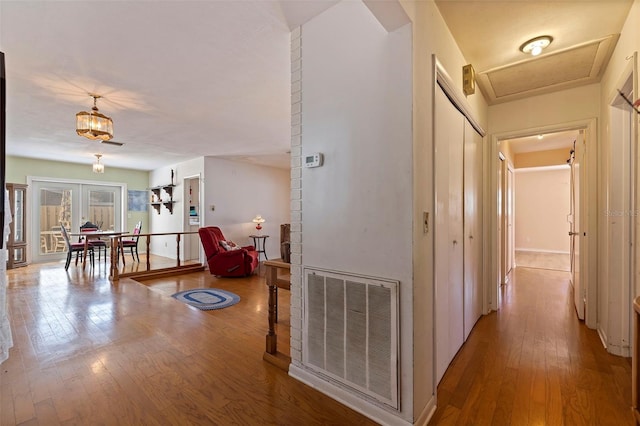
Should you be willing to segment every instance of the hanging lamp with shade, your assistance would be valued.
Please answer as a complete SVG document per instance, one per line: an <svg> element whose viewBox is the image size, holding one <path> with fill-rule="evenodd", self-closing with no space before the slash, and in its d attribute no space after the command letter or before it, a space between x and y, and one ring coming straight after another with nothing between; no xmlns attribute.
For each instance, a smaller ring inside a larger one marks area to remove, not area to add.
<svg viewBox="0 0 640 426"><path fill-rule="evenodd" d="M94 104L90 112L82 111L76 114L76 130L77 134L92 140L99 140L106 141L113 138L113 120L105 115L100 113L97 107L97 99L101 98L102 96L90 93L89 95L94 99Z"/></svg>

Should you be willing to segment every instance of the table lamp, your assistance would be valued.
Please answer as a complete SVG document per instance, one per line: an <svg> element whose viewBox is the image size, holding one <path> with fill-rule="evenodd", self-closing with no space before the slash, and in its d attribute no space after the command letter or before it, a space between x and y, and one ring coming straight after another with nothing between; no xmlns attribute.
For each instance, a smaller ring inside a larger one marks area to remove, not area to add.
<svg viewBox="0 0 640 426"><path fill-rule="evenodd" d="M254 223L256 223L256 228L258 231L259 232L262 228L261 224L265 222L265 219L260 216L262 215L258 215L251 221Z"/></svg>

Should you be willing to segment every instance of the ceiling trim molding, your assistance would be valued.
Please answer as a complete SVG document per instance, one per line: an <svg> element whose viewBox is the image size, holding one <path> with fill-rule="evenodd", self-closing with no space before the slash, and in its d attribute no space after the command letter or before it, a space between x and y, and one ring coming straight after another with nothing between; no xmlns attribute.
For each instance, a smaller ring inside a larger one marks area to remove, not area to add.
<svg viewBox="0 0 640 426"><path fill-rule="evenodd" d="M569 48L503 66L481 71L476 73L478 85L488 101L489 105L506 102L529 97L599 82L619 38L619 34L613 34L608 36L576 45ZM540 76L541 68L548 74L550 78L556 76L557 64L563 61L567 65L572 58L584 51L583 59L590 55L588 47L595 46L595 53L589 60L583 64L583 73L584 77L572 78L564 81L545 83L543 79L545 75ZM509 82L515 74L521 83L514 93L513 89L503 88L496 88L495 84L500 84L501 75L512 73L509 79L501 78ZM545 68L541 61L546 61L550 65ZM509 92L501 96L499 92Z"/></svg>

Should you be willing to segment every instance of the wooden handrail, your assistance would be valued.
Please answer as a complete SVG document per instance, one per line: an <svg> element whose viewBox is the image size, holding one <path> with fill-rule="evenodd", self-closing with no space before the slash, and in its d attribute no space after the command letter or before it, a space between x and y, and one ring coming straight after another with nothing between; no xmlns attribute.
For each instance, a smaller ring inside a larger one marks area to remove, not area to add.
<svg viewBox="0 0 640 426"><path fill-rule="evenodd" d="M110 277L111 281L116 282L121 278L139 278L143 277L148 278L173 275L190 271L201 271L205 269L203 263L183 265L180 258L180 244L182 235L198 234L197 230L187 232L171 232L155 233L125 234L111 237L111 247L117 247L116 250L111 249L111 268ZM119 273L118 249L122 255L124 265L124 251L122 243L122 238L137 237L144 240L146 245L146 270L123 273ZM151 237L165 236L176 235L176 266L174 267L151 269L150 259L149 258Z"/></svg>

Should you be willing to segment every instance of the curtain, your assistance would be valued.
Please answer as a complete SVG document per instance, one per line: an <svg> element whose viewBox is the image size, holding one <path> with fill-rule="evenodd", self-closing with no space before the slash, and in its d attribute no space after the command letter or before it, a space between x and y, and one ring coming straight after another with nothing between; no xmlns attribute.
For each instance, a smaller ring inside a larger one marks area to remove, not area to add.
<svg viewBox="0 0 640 426"><path fill-rule="evenodd" d="M8 314L8 307L6 295L7 285L8 282L6 273L7 255L6 244L4 244L0 250L0 364L9 357L9 350L13 345L12 337ZM11 221L11 210L9 204L9 196L4 188L5 193L4 202L4 228L2 231L2 241L6 243L9 236L9 225Z"/></svg>

